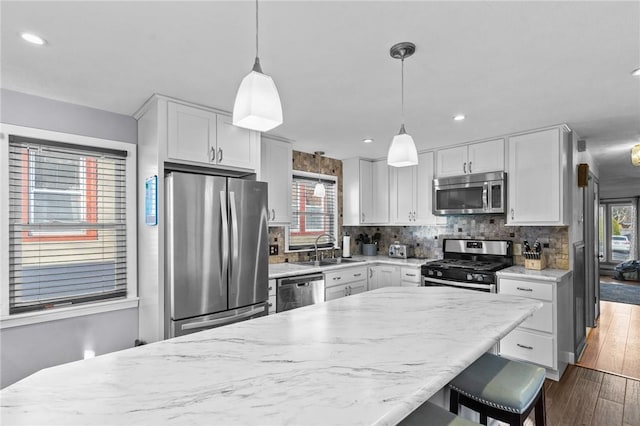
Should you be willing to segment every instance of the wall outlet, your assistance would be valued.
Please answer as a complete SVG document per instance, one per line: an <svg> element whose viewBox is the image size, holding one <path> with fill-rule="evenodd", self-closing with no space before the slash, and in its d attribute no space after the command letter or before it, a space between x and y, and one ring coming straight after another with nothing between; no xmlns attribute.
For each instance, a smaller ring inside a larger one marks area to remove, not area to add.
<svg viewBox="0 0 640 426"><path fill-rule="evenodd" d="M522 254L522 244L517 243L513 245L513 255L517 256L521 256Z"/></svg>
<svg viewBox="0 0 640 426"><path fill-rule="evenodd" d="M272 244L274 245L269 245L269 255L278 255L278 245L276 244Z"/></svg>

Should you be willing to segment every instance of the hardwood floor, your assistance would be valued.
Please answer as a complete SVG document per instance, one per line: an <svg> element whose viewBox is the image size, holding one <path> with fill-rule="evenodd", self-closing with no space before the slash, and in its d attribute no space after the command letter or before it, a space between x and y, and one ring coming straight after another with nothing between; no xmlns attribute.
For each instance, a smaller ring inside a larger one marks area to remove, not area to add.
<svg viewBox="0 0 640 426"><path fill-rule="evenodd" d="M598 326L591 331L587 339L587 346L582 357L577 365L602 371L621 375L640 380L640 306L611 302L601 302L601 314L598 320Z"/></svg>
<svg viewBox="0 0 640 426"><path fill-rule="evenodd" d="M572 426L576 425L593 426L640 426L640 381L630 379L573 365L569 365L560 382L545 381L547 425L552 426ZM533 424L529 418L526 424Z"/></svg>

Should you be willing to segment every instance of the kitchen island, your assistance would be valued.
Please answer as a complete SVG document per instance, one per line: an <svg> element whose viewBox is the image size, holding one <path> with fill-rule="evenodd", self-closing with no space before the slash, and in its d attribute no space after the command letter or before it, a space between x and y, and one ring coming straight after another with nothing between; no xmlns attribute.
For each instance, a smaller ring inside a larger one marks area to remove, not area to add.
<svg viewBox="0 0 640 426"><path fill-rule="evenodd" d="M397 423L437 392L465 368L540 307L540 302L518 297L439 287L388 287L320 304L305 307L269 316L46 369L6 388L0 394L0 420L3 425L106 425L233 424L288 425L338 424L389 425Z"/></svg>

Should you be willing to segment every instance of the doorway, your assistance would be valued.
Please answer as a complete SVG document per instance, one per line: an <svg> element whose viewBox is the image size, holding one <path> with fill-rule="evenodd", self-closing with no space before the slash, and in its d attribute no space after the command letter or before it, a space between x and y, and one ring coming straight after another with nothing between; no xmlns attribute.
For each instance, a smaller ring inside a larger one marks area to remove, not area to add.
<svg viewBox="0 0 640 426"><path fill-rule="evenodd" d="M600 210L601 220L599 226L599 233L601 237L601 243L599 249L602 262L602 272L600 282L600 291L601 299L606 301L640 305L640 266L637 262L638 256L638 198L630 199L603 199L600 204Z"/></svg>

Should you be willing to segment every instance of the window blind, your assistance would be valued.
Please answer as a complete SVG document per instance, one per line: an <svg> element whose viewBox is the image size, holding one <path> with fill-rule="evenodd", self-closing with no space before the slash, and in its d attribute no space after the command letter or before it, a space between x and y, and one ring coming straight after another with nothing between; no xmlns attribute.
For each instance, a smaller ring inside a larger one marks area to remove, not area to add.
<svg viewBox="0 0 640 426"><path fill-rule="evenodd" d="M292 181L292 220L289 229L289 249L297 250L313 248L317 237L325 233L335 236L337 211L336 182L332 180L319 179L294 175ZM315 185L321 182L325 187L325 197L317 197L313 196ZM323 236L318 242L318 247L332 247L333 243L329 237Z"/></svg>
<svg viewBox="0 0 640 426"><path fill-rule="evenodd" d="M125 181L126 153L102 150L11 136L9 142L9 186L10 206L9 219L10 227L9 302L11 314L106 299L126 297L126 204Z"/></svg>

